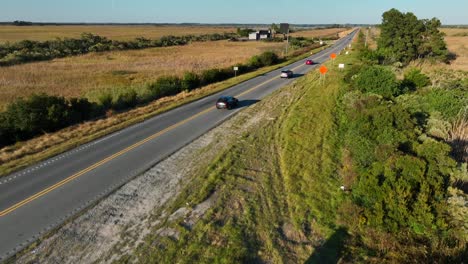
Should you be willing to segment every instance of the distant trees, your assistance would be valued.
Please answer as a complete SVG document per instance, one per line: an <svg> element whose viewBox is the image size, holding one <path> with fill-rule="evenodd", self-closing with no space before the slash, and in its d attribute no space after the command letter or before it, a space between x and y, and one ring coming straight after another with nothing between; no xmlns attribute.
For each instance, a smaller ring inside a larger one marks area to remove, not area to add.
<svg viewBox="0 0 468 264"><path fill-rule="evenodd" d="M422 58L434 58L439 60L446 61L449 53L443 38L443 33L438 30L442 23L436 18L419 20L412 12L402 13L396 9L391 9L383 14L383 18L381 26L381 35L378 41L378 49L379 59L381 63L388 64L399 62L406 64L415 59Z"/></svg>
<svg viewBox="0 0 468 264"><path fill-rule="evenodd" d="M85 54L91 52L99 52L115 50L122 50L141 49L153 47L162 47L184 45L196 41L214 41L232 38L235 34L231 33L198 35L200 36L191 35L181 36L165 36L155 40L140 37L130 41L119 41L107 39L108 38L88 33L83 33L80 38L74 39L67 38L41 42L26 40L15 43L0 44L0 66L5 66L35 61L46 60L76 55Z"/></svg>
<svg viewBox="0 0 468 264"><path fill-rule="evenodd" d="M33 23L28 21L21 21L17 20L13 22L13 25L18 26L28 26L33 25Z"/></svg>
<svg viewBox="0 0 468 264"><path fill-rule="evenodd" d="M242 37L248 37L250 33L255 32L255 30L248 28L237 28L237 35L241 36Z"/></svg>

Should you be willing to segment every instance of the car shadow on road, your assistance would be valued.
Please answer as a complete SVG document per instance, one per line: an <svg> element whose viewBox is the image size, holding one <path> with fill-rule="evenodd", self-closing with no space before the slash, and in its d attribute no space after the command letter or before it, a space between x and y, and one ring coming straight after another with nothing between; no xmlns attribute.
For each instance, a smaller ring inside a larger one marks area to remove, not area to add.
<svg viewBox="0 0 468 264"><path fill-rule="evenodd" d="M297 73L293 74L294 75L290 78L292 79L301 77L305 75L306 74L298 74Z"/></svg>
<svg viewBox="0 0 468 264"><path fill-rule="evenodd" d="M261 100L240 100L237 105L236 109L238 108L242 108L247 107L256 103L260 101Z"/></svg>

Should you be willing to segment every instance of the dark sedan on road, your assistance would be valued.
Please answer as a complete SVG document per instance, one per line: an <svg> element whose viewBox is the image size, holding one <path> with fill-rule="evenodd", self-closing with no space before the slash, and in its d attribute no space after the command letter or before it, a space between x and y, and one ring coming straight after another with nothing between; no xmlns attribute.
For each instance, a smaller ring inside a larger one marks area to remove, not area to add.
<svg viewBox="0 0 468 264"><path fill-rule="evenodd" d="M292 78L293 76L293 71L286 69L287 70L282 70L280 76L282 78Z"/></svg>
<svg viewBox="0 0 468 264"><path fill-rule="evenodd" d="M235 108L238 104L238 99L234 97L230 96L223 96L219 98L216 103L216 108L219 109L230 109Z"/></svg>

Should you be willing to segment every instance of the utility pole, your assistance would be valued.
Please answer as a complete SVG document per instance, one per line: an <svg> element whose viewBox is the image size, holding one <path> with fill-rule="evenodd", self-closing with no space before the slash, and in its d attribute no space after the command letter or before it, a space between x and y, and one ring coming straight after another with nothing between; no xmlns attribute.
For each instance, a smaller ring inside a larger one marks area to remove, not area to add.
<svg viewBox="0 0 468 264"><path fill-rule="evenodd" d="M289 44L289 29L288 27L287 33L287 37L286 52L286 56L287 56Z"/></svg>
<svg viewBox="0 0 468 264"><path fill-rule="evenodd" d="M367 47L368 37L370 30L370 26L367 30L365 42L365 47Z"/></svg>

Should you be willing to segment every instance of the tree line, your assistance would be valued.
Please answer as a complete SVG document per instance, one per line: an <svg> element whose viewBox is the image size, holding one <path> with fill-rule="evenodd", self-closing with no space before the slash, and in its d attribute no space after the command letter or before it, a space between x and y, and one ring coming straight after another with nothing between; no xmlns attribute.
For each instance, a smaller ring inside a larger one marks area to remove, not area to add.
<svg viewBox="0 0 468 264"><path fill-rule="evenodd" d="M118 50L124 50L141 49L155 47L163 47L185 45L194 42L223 40L233 38L237 34L231 33L197 35L175 36L164 36L155 40L142 37L135 38L134 40L126 41L111 40L107 38L89 33L83 33L80 38L69 38L44 41L39 41L25 40L14 43L10 43L0 44L0 66L6 66L35 61L51 60L51 59L84 54L91 52L98 52Z"/></svg>

